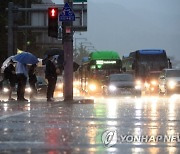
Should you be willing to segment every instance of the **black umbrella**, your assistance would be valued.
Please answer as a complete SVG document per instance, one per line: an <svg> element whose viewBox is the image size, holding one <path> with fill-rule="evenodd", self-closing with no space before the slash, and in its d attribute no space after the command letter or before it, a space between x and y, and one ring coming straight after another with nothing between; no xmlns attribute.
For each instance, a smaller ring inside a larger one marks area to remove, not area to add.
<svg viewBox="0 0 180 154"><path fill-rule="evenodd" d="M42 60L42 64L45 65L47 61L49 56L52 56L59 55L58 59L58 63L62 65L63 65L64 61L64 51L62 49L56 48L51 48L47 50L44 55L44 59Z"/></svg>

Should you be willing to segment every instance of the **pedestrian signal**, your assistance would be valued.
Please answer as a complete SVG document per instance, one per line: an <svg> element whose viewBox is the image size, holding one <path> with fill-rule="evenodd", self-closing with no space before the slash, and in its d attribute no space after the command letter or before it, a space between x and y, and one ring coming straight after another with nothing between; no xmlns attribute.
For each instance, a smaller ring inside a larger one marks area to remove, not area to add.
<svg viewBox="0 0 180 154"><path fill-rule="evenodd" d="M58 8L48 8L48 36L54 37L57 38L58 36Z"/></svg>

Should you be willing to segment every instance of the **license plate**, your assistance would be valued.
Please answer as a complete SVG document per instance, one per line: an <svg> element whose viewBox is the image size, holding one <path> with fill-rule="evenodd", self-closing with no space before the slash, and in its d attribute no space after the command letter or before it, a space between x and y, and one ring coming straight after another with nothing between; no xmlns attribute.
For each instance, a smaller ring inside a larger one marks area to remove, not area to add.
<svg viewBox="0 0 180 154"><path fill-rule="evenodd" d="M132 93L129 91L122 91L121 94L126 95L130 95Z"/></svg>

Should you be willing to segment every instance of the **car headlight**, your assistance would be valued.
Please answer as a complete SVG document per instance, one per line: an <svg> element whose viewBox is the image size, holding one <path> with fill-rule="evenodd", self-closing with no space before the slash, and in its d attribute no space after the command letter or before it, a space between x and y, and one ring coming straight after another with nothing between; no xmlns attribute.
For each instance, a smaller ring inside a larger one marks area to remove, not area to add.
<svg viewBox="0 0 180 154"><path fill-rule="evenodd" d="M116 91L117 87L116 89L116 86L112 85L108 85L110 86L108 87L110 91Z"/></svg>
<svg viewBox="0 0 180 154"><path fill-rule="evenodd" d="M73 86L78 86L79 85L79 81L74 81L73 84Z"/></svg>
<svg viewBox="0 0 180 154"><path fill-rule="evenodd" d="M30 87L26 87L28 88L25 88L25 91L29 93L31 93L32 89Z"/></svg>
<svg viewBox="0 0 180 154"><path fill-rule="evenodd" d="M3 92L6 93L10 90L9 89L5 87L4 89L3 87Z"/></svg>
<svg viewBox="0 0 180 154"><path fill-rule="evenodd" d="M58 83L57 86L58 89L62 89L63 87L63 83Z"/></svg>
<svg viewBox="0 0 180 154"><path fill-rule="evenodd" d="M156 84L157 86L157 81L156 80L152 80L151 83L151 84L155 86Z"/></svg>
<svg viewBox="0 0 180 154"><path fill-rule="evenodd" d="M150 86L149 83L145 82L144 86L147 88L151 87ZM140 87L140 84L138 84L137 87ZM136 87L135 86L135 88L136 88Z"/></svg>
<svg viewBox="0 0 180 154"><path fill-rule="evenodd" d="M141 85L142 83L142 81L141 80L137 80L135 81L136 85Z"/></svg>
<svg viewBox="0 0 180 154"><path fill-rule="evenodd" d="M170 81L168 82L168 86L170 89L174 89L176 85L176 82L174 81Z"/></svg>
<svg viewBox="0 0 180 154"><path fill-rule="evenodd" d="M95 84L91 84L90 83L89 88L91 91L95 91L96 89L96 85Z"/></svg>
<svg viewBox="0 0 180 154"><path fill-rule="evenodd" d="M141 85L136 85L135 88L136 90L140 90L141 89Z"/></svg>

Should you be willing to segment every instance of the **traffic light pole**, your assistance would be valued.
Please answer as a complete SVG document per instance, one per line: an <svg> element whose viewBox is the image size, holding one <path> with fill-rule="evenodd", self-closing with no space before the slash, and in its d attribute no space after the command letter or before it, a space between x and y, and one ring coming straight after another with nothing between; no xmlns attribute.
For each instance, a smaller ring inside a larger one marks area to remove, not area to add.
<svg viewBox="0 0 180 154"><path fill-rule="evenodd" d="M64 99L65 101L72 100L73 100L73 27L73 22L71 21L67 21L69 22L63 22L62 24L63 36L63 40L64 58ZM73 1L71 0L64 0L64 3L68 3L71 8L72 8L73 4Z"/></svg>

